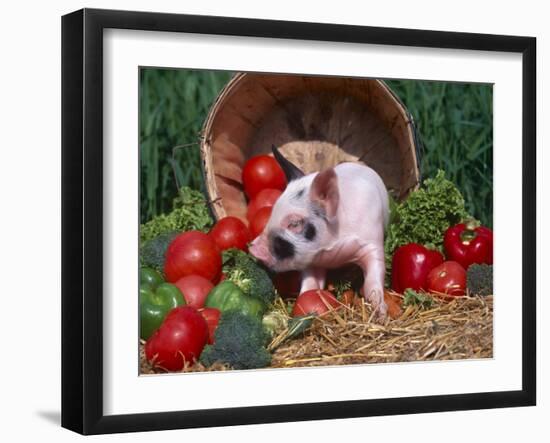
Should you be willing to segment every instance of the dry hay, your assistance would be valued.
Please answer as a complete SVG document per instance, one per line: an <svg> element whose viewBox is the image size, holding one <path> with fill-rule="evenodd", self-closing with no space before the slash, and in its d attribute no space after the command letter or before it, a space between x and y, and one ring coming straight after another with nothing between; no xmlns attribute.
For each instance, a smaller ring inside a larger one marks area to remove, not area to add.
<svg viewBox="0 0 550 443"><path fill-rule="evenodd" d="M292 367L416 361L463 359L491 358L493 351L493 296L486 297L456 297L450 301L434 298L434 305L428 309L423 309L417 306L408 306L398 318L378 324L373 321L372 312L368 304L361 304L331 312L315 320L312 326L301 339L286 342L273 352L272 367Z"/></svg>
<svg viewBox="0 0 550 443"><path fill-rule="evenodd" d="M274 349L271 367L280 368L375 363L491 358L493 354L493 296L482 297L466 296L447 300L436 297L432 306L427 310L415 305L408 306L398 318L388 320L383 324L376 323L368 303L355 303L352 307L344 305L339 309L316 318L311 326L301 337L286 341ZM180 372L196 372L230 370L227 366L216 364L208 368L198 363L185 368ZM163 373L162 369L154 368L146 361L141 343L140 348L140 374ZM272 348L277 342L277 336L271 343Z"/></svg>

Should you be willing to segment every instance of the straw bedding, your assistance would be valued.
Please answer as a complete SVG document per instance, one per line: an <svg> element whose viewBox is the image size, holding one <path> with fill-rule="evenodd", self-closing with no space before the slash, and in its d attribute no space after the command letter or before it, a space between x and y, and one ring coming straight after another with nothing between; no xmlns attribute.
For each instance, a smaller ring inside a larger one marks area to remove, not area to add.
<svg viewBox="0 0 550 443"><path fill-rule="evenodd" d="M492 358L493 353L493 296L481 297L467 297L456 297L450 301L440 298L434 298L434 303L430 308L424 309L417 306L407 306L399 317L387 320L384 324L376 323L372 317L372 311L369 305L364 303L356 303L352 306L344 306L315 319L311 327L299 338L288 340L277 346L280 337L275 337L271 344L274 349L271 367L281 368L313 366L441 360ZM185 368L182 372L210 371L231 369L220 364L209 368L197 364L192 367ZM141 374L149 374L160 371L151 367L144 358L143 349L140 349L141 367Z"/></svg>
<svg viewBox="0 0 550 443"><path fill-rule="evenodd" d="M400 317L388 321L383 325L372 322L370 306L364 304L335 311L315 320L314 324L301 340L288 341L274 352L272 366L277 367L317 366L368 363L377 363L476 358L491 358L493 350L493 297L462 297L451 301L437 300L429 310L423 310L416 306L410 306L405 309Z"/></svg>

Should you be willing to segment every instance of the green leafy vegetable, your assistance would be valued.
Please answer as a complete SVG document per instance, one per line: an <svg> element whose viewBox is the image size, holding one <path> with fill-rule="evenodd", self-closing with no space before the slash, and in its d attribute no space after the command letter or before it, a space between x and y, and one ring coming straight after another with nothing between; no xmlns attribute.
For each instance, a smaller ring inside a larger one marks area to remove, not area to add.
<svg viewBox="0 0 550 443"><path fill-rule="evenodd" d="M173 200L172 205L173 209L192 206L197 205L203 205L206 209L206 200L204 196L200 191L184 186L179 191L178 195Z"/></svg>
<svg viewBox="0 0 550 443"><path fill-rule="evenodd" d="M404 291L403 306L416 305L422 308L430 308L433 303L433 298L425 293L415 291L409 288Z"/></svg>
<svg viewBox="0 0 550 443"><path fill-rule="evenodd" d="M222 253L223 272L226 274L226 279L232 281L242 290L245 295L259 299L267 306L273 302L275 297L275 289L269 274L252 256L239 249L231 248Z"/></svg>
<svg viewBox="0 0 550 443"><path fill-rule="evenodd" d="M180 232L191 230L207 231L212 226L213 222L208 209L205 198L199 191L193 190L187 187L180 188L179 196L174 199L172 213L158 215L140 227L140 240L141 244L162 234L175 231Z"/></svg>
<svg viewBox="0 0 550 443"><path fill-rule="evenodd" d="M340 300L345 292L352 289L352 283L348 281L338 281L334 283L334 292L337 298Z"/></svg>
<svg viewBox="0 0 550 443"><path fill-rule="evenodd" d="M362 288L364 280L363 272L359 266L355 265L347 265L340 268L328 270L327 277L327 281L332 283L333 288L329 289L335 294L338 299L340 299L344 293L350 289L357 293Z"/></svg>
<svg viewBox="0 0 550 443"><path fill-rule="evenodd" d="M264 327L270 338L275 336L280 333L287 328L288 322L288 316L284 314L279 310L274 310L265 314L262 319L262 323Z"/></svg>
<svg viewBox="0 0 550 443"><path fill-rule="evenodd" d="M278 331L278 335L274 334L270 335L273 339L268 346L268 350L272 351L276 349L288 340L301 336L312 324L317 314L308 314L308 315L289 318L285 317L285 329ZM266 325L266 318L264 315L264 326L269 330L269 325ZM282 317L285 314L280 313Z"/></svg>
<svg viewBox="0 0 550 443"><path fill-rule="evenodd" d="M467 270L467 288L471 294L485 296L493 294L493 266L486 264L471 264Z"/></svg>
<svg viewBox="0 0 550 443"><path fill-rule="evenodd" d="M391 259L396 249L401 246L410 243L419 243L431 249L442 251L444 232L451 226L462 221L469 216L465 208L465 201L459 190L453 183L446 179L444 171L439 169L435 177L426 179L421 188L411 193L407 199L400 204L392 205L390 217L391 222L387 229L385 242L386 267L388 276L391 270Z"/></svg>
<svg viewBox="0 0 550 443"><path fill-rule="evenodd" d="M206 366L211 366L214 362L219 362L227 364L235 369L250 369L266 367L271 363L271 355L265 347L269 338L259 318L245 315L238 311L228 311L222 315L215 332L215 340L213 345L207 345L201 354L200 361Z"/></svg>
<svg viewBox="0 0 550 443"><path fill-rule="evenodd" d="M439 170L436 176L425 180L421 188L411 193L405 201L395 206L391 216L394 221L389 227L385 243L386 251L391 254L400 246L412 242L419 243L427 247L441 249L443 241L443 235L446 229L468 217L463 196L453 183L446 179L443 171Z"/></svg>
<svg viewBox="0 0 550 443"><path fill-rule="evenodd" d="M312 324L317 314L307 314L309 315L293 317L289 320L288 327L288 332L287 339L295 338L299 336L305 332Z"/></svg>

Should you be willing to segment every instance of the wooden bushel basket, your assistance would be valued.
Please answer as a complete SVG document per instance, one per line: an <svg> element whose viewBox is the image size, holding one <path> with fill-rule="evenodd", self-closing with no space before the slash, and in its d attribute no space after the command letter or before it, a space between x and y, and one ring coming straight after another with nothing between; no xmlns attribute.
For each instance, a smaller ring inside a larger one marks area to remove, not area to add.
<svg viewBox="0 0 550 443"><path fill-rule="evenodd" d="M247 159L258 154L271 153L272 144L276 145L287 158L307 173L321 170L346 161L363 162L378 172L393 197L401 200L418 186L420 178L417 140L412 118L403 104L383 81L374 79L356 79L332 77L239 73L234 76L220 93L210 110L204 125L200 149L206 190L215 219L230 215L246 220L247 201L243 190L241 172Z"/></svg>

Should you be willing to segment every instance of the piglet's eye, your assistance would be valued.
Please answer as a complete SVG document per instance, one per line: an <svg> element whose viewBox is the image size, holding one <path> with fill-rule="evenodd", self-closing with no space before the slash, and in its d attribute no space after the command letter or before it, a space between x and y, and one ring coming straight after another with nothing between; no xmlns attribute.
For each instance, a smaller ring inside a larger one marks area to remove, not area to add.
<svg viewBox="0 0 550 443"><path fill-rule="evenodd" d="M287 229L292 232L297 234L301 233L303 229L304 223L303 219L297 219L299 218L295 219L292 219L288 222Z"/></svg>
<svg viewBox="0 0 550 443"><path fill-rule="evenodd" d="M295 234L300 234L304 227L305 221L305 217L300 214L292 213L283 218L281 221L280 227L285 230L291 232Z"/></svg>
<svg viewBox="0 0 550 443"><path fill-rule="evenodd" d="M290 229L294 229L301 228L303 225L303 220L298 219L296 220L291 220L288 225L289 230Z"/></svg>

